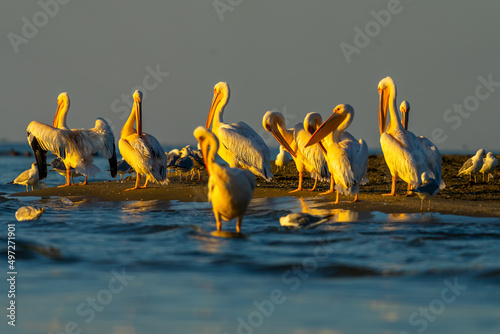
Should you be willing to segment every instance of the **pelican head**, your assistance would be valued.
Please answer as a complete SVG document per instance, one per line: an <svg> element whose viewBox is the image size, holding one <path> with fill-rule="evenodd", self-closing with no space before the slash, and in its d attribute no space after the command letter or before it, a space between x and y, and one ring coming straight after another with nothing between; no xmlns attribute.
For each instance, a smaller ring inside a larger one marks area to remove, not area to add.
<svg viewBox="0 0 500 334"><path fill-rule="evenodd" d="M280 130L285 128L285 121L284 117L280 112L276 111L267 111L263 117L262 124L265 130L269 132L273 135L280 145L284 147L293 157L296 157L296 152L292 149Z"/></svg>
<svg viewBox="0 0 500 334"><path fill-rule="evenodd" d="M63 92L58 95L57 100L58 107L57 108L53 123L53 127L59 128L60 127L66 127L65 122L66 115L70 105L70 102L69 97L67 92Z"/></svg>
<svg viewBox="0 0 500 334"><path fill-rule="evenodd" d="M378 87L378 92L380 96L379 105L379 121L380 135L386 131L387 121L387 112L389 103L389 99L392 92L395 101L396 93L396 87L391 77L386 77L379 82Z"/></svg>
<svg viewBox="0 0 500 334"><path fill-rule="evenodd" d="M402 114L402 125L404 126L405 130L408 130L409 114L410 108L410 104L406 100L402 102L400 106L400 110Z"/></svg>
<svg viewBox="0 0 500 334"><path fill-rule="evenodd" d="M306 145L306 147L310 146L319 142L330 133L334 132L339 136L350 124L354 116L354 110L352 106L348 104L341 104L336 106L332 114L314 133Z"/></svg>
<svg viewBox="0 0 500 334"><path fill-rule="evenodd" d="M218 150L219 144L217 137L209 130L201 126L199 126L194 130L193 134L199 143L207 171L210 175L211 171L211 166L215 159L215 153Z"/></svg>
<svg viewBox="0 0 500 334"><path fill-rule="evenodd" d="M206 129L210 128L210 126L216 113L219 114L223 113L224 108L228 101L230 96L230 90L228 84L225 82L218 82L214 87L214 94L209 113L206 124Z"/></svg>
<svg viewBox="0 0 500 334"><path fill-rule="evenodd" d="M311 134L313 134L317 129L323 122L322 117L319 113L315 112L312 112L307 114L304 120L304 127L307 132Z"/></svg>
<svg viewBox="0 0 500 334"><path fill-rule="evenodd" d="M142 100L143 94L140 90L136 90L133 94L134 104L135 115L137 124L137 134L142 137Z"/></svg>

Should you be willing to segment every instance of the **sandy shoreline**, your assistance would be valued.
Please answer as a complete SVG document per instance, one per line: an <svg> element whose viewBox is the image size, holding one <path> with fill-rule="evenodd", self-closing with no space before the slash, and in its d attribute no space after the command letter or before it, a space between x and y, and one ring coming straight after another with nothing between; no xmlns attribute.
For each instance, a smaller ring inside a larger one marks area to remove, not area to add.
<svg viewBox="0 0 500 334"><path fill-rule="evenodd" d="M341 203L333 205L334 194L324 195L318 195L328 187L327 183L320 184L320 191L303 191L289 194L297 186L298 176L293 163L278 172L273 165L275 177L272 183L267 183L261 179L257 179L257 187L254 194L254 198L291 196L302 197L318 197L318 201L325 203L324 208L339 208L360 211L379 211L389 213L411 213L420 212L420 199L414 196L410 197L401 196L389 197L380 195L390 190L390 176L382 156L370 156L368 172L369 183L361 187L360 194L360 201L356 203L349 203L351 197L341 196ZM125 192L124 190L134 185L133 179L124 182L116 181L90 183L85 186L78 185L62 188L49 188L12 194L11 196L32 196L39 197L62 196L72 198L76 200L86 197L95 197L105 201L176 200L187 202L192 201L206 201L207 186L207 174L201 182L191 181L179 182L177 177L172 177L169 185L165 186L151 185L151 188ZM483 217L500 217L500 183L498 179L498 172L490 183L477 182L470 182L465 178L459 178L455 176L459 168L468 157L457 155L444 155L443 160L443 178L448 186L432 200L432 212ZM398 182L397 190L398 194L404 194L406 184ZM305 188L310 188L314 180L306 179L304 184Z"/></svg>

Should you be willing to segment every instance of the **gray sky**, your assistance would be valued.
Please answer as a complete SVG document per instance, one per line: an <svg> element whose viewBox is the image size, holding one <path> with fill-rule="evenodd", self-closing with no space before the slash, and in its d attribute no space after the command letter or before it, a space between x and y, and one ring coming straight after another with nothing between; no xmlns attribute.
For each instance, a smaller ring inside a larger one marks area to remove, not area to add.
<svg viewBox="0 0 500 334"><path fill-rule="evenodd" d="M2 122L0 140L25 142L25 128L31 120L36 120L51 124L56 108L56 98L61 91L68 91L71 101L68 123L71 128L91 128L96 117L107 118L112 124L117 138L130 109L122 95L130 95L135 86L147 86L143 103L144 129L166 145L196 142L191 133L196 126L205 124L215 83L227 80L231 89L231 98L224 116L226 122L244 121L261 133L270 146L276 146L275 141L262 130L261 120L267 109L286 110L289 127L302 120L307 112L316 111L327 117L338 103L350 103L357 112L349 131L357 138L364 138L372 149L379 148L377 83L386 76L392 76L398 88L398 105L405 98L411 105L410 129L435 141L441 150L475 150L480 147L499 153L500 55L500 1L410 1L294 1L290 0L264 1L219 0L195 1L70 1L55 8L55 0L41 0L51 4L45 12L37 1L2 1L0 13L2 40L0 59L2 70ZM157 81L149 73L158 69Z"/></svg>

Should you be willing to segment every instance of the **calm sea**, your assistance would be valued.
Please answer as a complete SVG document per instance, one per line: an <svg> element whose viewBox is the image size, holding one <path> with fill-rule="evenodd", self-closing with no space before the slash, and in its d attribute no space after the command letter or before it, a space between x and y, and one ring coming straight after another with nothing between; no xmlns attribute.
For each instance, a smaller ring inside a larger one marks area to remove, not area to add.
<svg viewBox="0 0 500 334"><path fill-rule="evenodd" d="M0 156L0 239L3 246L1 297L1 333L105 333L109 334L170 333L277 333L310 334L367 333L500 333L500 219L430 214L392 214L320 209L314 199L289 197L253 200L243 222L244 238L224 238L212 236L215 223L210 203L185 203L177 201L115 202L86 201L74 202L64 198L12 198L9 194L25 190L23 186L6 184L31 165L34 157ZM333 213L332 220L313 229L290 229L279 226L279 218L292 212L306 211L315 214ZM15 298L9 298L7 242L9 224L15 224ZM45 212L39 221L18 223L13 215L19 207L28 204L45 207ZM62 176L51 172L45 183L52 187L63 182ZM9 303L15 299L15 328L8 325ZM106 169L106 161L98 158L96 162L102 171ZM225 230L235 231L233 222L222 225ZM18 151L30 150L27 145L16 145ZM100 173L96 180L108 180L106 173ZM11 146L1 145L0 151L9 151Z"/></svg>

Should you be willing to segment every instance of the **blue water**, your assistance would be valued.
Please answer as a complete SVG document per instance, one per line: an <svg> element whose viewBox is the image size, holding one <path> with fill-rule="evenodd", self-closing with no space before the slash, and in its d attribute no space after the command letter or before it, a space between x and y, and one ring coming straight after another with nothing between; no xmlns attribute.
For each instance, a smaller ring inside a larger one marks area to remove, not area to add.
<svg viewBox="0 0 500 334"><path fill-rule="evenodd" d="M253 199L243 222L244 238L214 237L215 222L210 204L202 202L186 203L177 201L105 202L90 199L77 202L62 198L12 198L10 194L24 190L23 186L5 184L31 165L34 157L0 156L0 237L2 244L7 245L7 224L16 224L16 329L9 326L4 315L0 325L1 333L281 333L308 334L371 333L500 333L500 219L430 214L387 214L379 212L355 212L322 205L311 198L300 199L293 197ZM279 217L302 210L314 214L333 214L332 220L313 229L290 229L279 226ZM45 214L36 222L17 222L13 214L19 207L30 204L45 207ZM1 285L1 308L7 308L9 286L4 279ZM51 173L45 181L50 187L62 183L63 176ZM7 255L4 247L3 274L8 273ZM102 171L106 169L106 161L98 158L96 163ZM225 230L235 231L233 222L222 225ZM109 180L103 172L95 180Z"/></svg>

